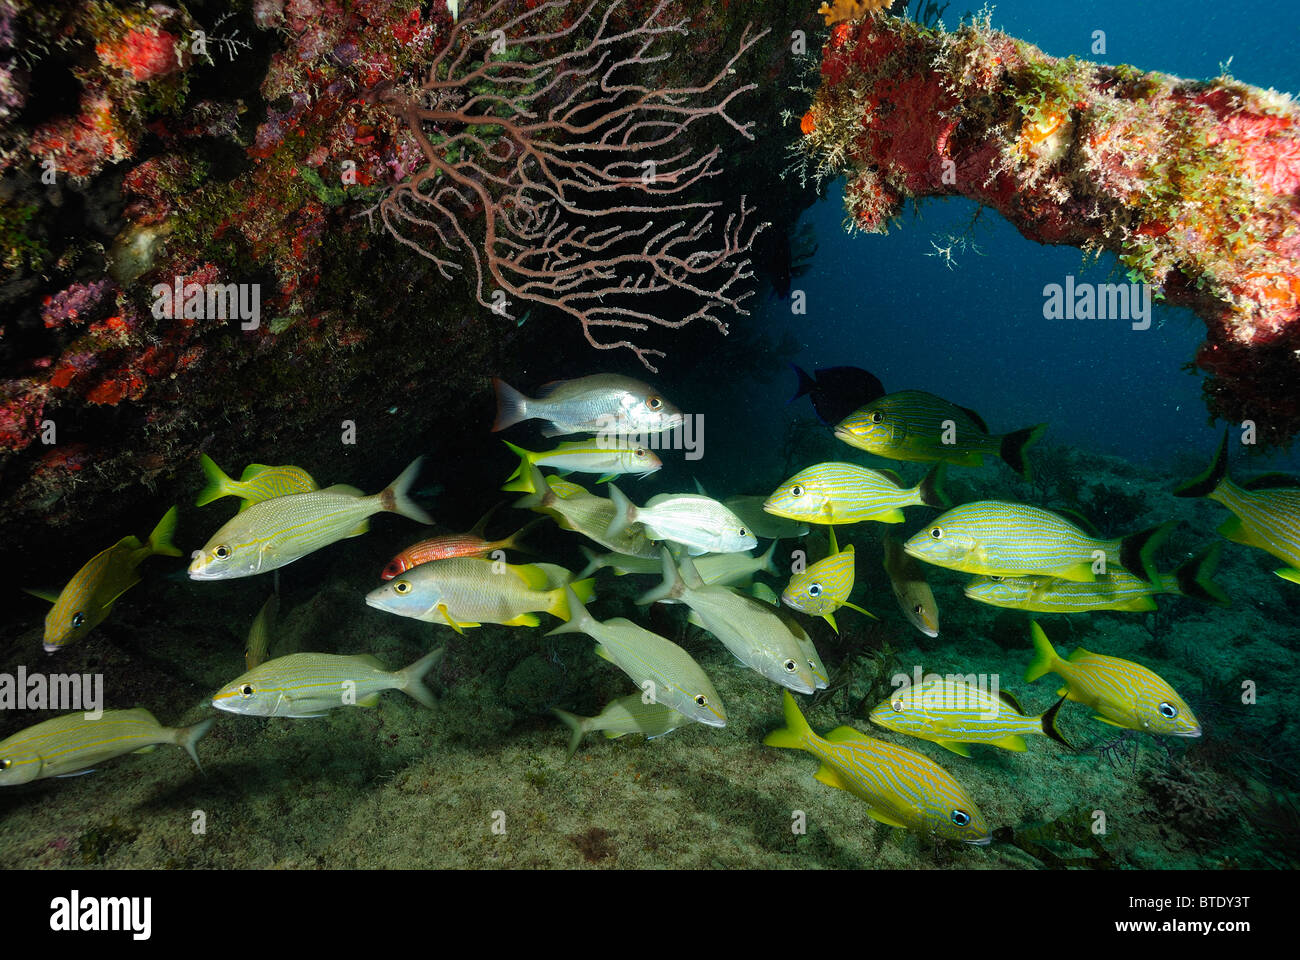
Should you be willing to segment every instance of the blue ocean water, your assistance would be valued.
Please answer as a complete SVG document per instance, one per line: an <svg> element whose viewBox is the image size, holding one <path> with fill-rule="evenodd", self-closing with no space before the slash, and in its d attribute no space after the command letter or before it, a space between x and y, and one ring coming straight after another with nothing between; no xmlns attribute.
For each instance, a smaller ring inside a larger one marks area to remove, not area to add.
<svg viewBox="0 0 1300 960"><path fill-rule="evenodd" d="M789 301L764 300L755 308L761 324L776 335L789 331L805 349L794 360L806 368L847 364L871 369L889 390L924 389L980 411L995 432L1050 420L1049 439L1163 468L1178 454L1211 453L1223 424L1209 425L1201 391L1204 373L1184 370L1203 338L1204 324L1189 310L1153 302L1150 329L1136 331L1127 320L1046 320L1043 314L1045 286L1067 282L1128 283L1125 270L1110 253L1086 264L1076 248L1044 246L1025 238L995 212L985 210L972 229L977 204L963 198L923 200L917 217L909 208L888 235L845 234L841 182L800 220L813 226L819 246L808 271L793 284L807 294L807 315L791 316ZM1009 0L993 10L993 26L1034 43L1051 55L1132 64L1190 78L1210 78L1230 59L1229 73L1245 82L1294 93L1300 90L1300 62L1293 43L1280 42L1279 29L1296 39L1295 7L1284 0L1255 0L1196 14L1174 0L1148 0L1138 5L1110 0L1089 4L1087 10L1028 0ZM1274 452L1254 466L1293 470L1300 460L1294 452ZM952 28L965 8L953 2L943 20ZM1092 52L1095 30L1105 31L1105 54Z"/></svg>

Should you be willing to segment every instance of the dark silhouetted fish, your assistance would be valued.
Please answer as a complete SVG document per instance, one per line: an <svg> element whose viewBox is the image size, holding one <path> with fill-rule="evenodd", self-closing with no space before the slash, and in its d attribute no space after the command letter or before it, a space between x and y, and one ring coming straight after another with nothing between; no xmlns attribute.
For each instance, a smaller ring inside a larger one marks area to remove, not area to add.
<svg viewBox="0 0 1300 960"><path fill-rule="evenodd" d="M886 392L880 380L871 373L860 368L847 366L817 369L812 376L795 364L790 363L798 378L798 388L791 402L804 395L808 395L820 419L828 425L835 425L861 407L883 396Z"/></svg>

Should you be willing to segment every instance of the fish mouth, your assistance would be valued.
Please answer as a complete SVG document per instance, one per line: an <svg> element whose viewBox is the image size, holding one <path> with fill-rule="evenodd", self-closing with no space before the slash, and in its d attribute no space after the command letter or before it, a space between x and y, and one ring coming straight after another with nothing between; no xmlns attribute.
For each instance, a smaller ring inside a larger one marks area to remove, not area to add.
<svg viewBox="0 0 1300 960"><path fill-rule="evenodd" d="M62 644L56 643L44 642L43 647L44 653L51 654L59 652L62 648Z"/></svg>
<svg viewBox="0 0 1300 960"><path fill-rule="evenodd" d="M1199 725L1189 731L1177 734L1179 736L1189 738L1199 738L1202 734L1202 727Z"/></svg>
<svg viewBox="0 0 1300 960"><path fill-rule="evenodd" d="M805 694L813 694L816 690L815 685L810 685L798 678L785 676L780 680L781 685L794 692Z"/></svg>
<svg viewBox="0 0 1300 960"><path fill-rule="evenodd" d="M991 833L980 838L974 839L966 839L962 842L975 846L987 846L991 844L993 838Z"/></svg>

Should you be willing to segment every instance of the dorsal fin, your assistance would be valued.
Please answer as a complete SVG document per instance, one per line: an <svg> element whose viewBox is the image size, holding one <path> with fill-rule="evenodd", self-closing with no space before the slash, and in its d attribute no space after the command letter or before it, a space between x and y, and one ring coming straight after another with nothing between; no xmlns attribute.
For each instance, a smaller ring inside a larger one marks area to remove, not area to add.
<svg viewBox="0 0 1300 960"><path fill-rule="evenodd" d="M477 537L486 540L485 532L488 521L501 505L500 501L488 509L485 513L467 533L467 536Z"/></svg>
<svg viewBox="0 0 1300 960"><path fill-rule="evenodd" d="M1300 488L1300 479L1293 475L1277 472L1270 472L1255 477L1241 485L1244 489L1251 490L1275 489L1280 488Z"/></svg>
<svg viewBox="0 0 1300 960"><path fill-rule="evenodd" d="M980 415L975 411L969 408L958 406L957 408L970 417L973 422L980 430L986 434L990 432L988 426Z"/></svg>
<svg viewBox="0 0 1300 960"><path fill-rule="evenodd" d="M1024 709L1016 698L1010 692L1003 689L999 689L999 697L1014 709L1018 714L1025 715Z"/></svg>

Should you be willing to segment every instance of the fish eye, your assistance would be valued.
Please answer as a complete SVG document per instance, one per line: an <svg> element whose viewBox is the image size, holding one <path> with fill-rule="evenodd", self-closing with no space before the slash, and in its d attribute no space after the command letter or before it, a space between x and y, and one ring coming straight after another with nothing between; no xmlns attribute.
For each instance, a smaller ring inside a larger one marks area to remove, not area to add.
<svg viewBox="0 0 1300 960"><path fill-rule="evenodd" d="M251 684L245 684L240 689L240 693L243 698L247 699L252 697L254 693L254 689Z"/></svg>
<svg viewBox="0 0 1300 960"><path fill-rule="evenodd" d="M662 406L663 402L661 398L657 396L652 396L646 399L646 404L649 409L653 411L659 410Z"/></svg>
<svg viewBox="0 0 1300 960"><path fill-rule="evenodd" d="M213 552L213 556L216 560L223 561L229 558L231 554L230 549L225 545L218 545Z"/></svg>
<svg viewBox="0 0 1300 960"><path fill-rule="evenodd" d="M783 664L784 668L787 672L792 673L797 669L797 662L793 659L788 659Z"/></svg>
<svg viewBox="0 0 1300 960"><path fill-rule="evenodd" d="M694 701L697 705L703 707L708 705L708 699L704 694L700 694L695 696Z"/></svg>
<svg viewBox="0 0 1300 960"><path fill-rule="evenodd" d="M1162 702L1159 706L1159 711L1162 716L1167 719L1172 719L1178 715L1178 711L1176 707L1167 702Z"/></svg>
<svg viewBox="0 0 1300 960"><path fill-rule="evenodd" d="M740 527L738 533L742 537L749 535L744 527Z"/></svg>
<svg viewBox="0 0 1300 960"><path fill-rule="evenodd" d="M86 619L83 612L78 611L72 616L71 621L73 628L79 628L85 625Z"/></svg>
<svg viewBox="0 0 1300 960"><path fill-rule="evenodd" d="M13 765L13 761L7 758L3 758L5 759L0 759L0 770L5 770L9 769Z"/></svg>
<svg viewBox="0 0 1300 960"><path fill-rule="evenodd" d="M808 592L810 596L815 597L821 595L822 591L821 585L817 583L813 583L808 588Z"/></svg>
<svg viewBox="0 0 1300 960"><path fill-rule="evenodd" d="M796 498L802 497L805 491L803 487L799 485L795 485L790 491L792 496Z"/></svg>
<svg viewBox="0 0 1300 960"><path fill-rule="evenodd" d="M901 699L891 702L891 708L896 712L902 713L904 706L903 701Z"/></svg>
<svg viewBox="0 0 1300 960"><path fill-rule="evenodd" d="M935 526L930 532L932 538L936 540L940 540L943 536L943 532L941 528Z"/></svg>
<svg viewBox="0 0 1300 960"><path fill-rule="evenodd" d="M870 418L872 423L878 424L882 422L884 418L882 413L879 411L873 411Z"/></svg>
<svg viewBox="0 0 1300 960"><path fill-rule="evenodd" d="M394 583L394 589L396 593L404 595L410 592L411 588L409 581L401 580Z"/></svg>
<svg viewBox="0 0 1300 960"><path fill-rule="evenodd" d="M1006 578L1002 576L990 576L989 579L993 582L1001 582Z"/></svg>
<svg viewBox="0 0 1300 960"><path fill-rule="evenodd" d="M970 824L971 818L969 814L962 810L958 809L954 809L951 813L950 818L952 823L959 827L964 827Z"/></svg>
<svg viewBox="0 0 1300 960"><path fill-rule="evenodd" d="M634 450L634 457L641 458L645 457L646 453L645 449L639 447Z"/></svg>
<svg viewBox="0 0 1300 960"><path fill-rule="evenodd" d="M923 605L918 604L912 608L914 614L919 614L923 613Z"/></svg>

